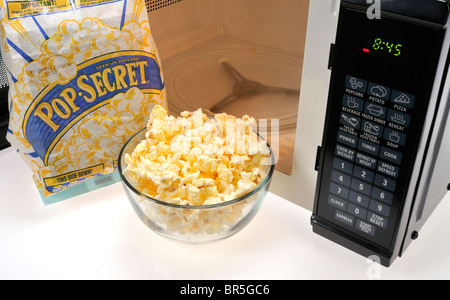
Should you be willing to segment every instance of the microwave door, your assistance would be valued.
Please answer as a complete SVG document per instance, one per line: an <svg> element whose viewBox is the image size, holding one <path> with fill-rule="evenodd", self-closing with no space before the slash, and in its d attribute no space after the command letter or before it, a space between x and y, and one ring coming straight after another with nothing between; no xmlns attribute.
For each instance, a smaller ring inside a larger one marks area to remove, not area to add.
<svg viewBox="0 0 450 300"><path fill-rule="evenodd" d="M425 157L426 158L421 175L420 183L417 187L417 199L414 203L413 208L411 212L409 224L405 234L401 252L403 254L412 241L418 238L420 230L424 225L444 197L450 190L450 169L449 167L450 155L450 79L449 67L450 54L448 54L447 63L441 63L445 68L446 79L441 81L441 85L440 89L435 89L440 93L439 105L434 122L434 127L429 136L429 147ZM450 46L450 35L447 35L447 50Z"/></svg>

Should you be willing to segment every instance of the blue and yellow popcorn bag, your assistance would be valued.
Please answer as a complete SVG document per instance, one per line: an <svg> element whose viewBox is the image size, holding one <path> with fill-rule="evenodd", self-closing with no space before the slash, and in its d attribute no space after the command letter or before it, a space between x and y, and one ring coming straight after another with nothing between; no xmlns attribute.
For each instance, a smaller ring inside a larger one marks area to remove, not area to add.
<svg viewBox="0 0 450 300"><path fill-rule="evenodd" d="M151 32L144 0L47 0L25 1L0 0L1 18L0 24L2 56L8 71L10 116L7 139L32 169L34 182L42 195L49 196L75 186L97 175L110 173L115 171L120 150L125 141L145 125L154 106L159 105L167 108L166 96L159 55Z"/></svg>

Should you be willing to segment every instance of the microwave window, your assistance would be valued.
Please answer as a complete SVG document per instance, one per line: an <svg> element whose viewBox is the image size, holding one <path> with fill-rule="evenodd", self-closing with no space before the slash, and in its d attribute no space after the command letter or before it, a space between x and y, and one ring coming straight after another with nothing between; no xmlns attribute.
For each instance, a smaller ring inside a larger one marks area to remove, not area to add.
<svg viewBox="0 0 450 300"><path fill-rule="evenodd" d="M309 4L309 0L183 0L167 7L149 12L150 25L160 54L165 80L169 110L172 115L178 115L183 111L193 111L200 108L209 115L223 112L239 117L247 115L255 118L259 127L259 131L269 142L278 158L276 169L290 175L292 170L300 93L301 75Z"/></svg>

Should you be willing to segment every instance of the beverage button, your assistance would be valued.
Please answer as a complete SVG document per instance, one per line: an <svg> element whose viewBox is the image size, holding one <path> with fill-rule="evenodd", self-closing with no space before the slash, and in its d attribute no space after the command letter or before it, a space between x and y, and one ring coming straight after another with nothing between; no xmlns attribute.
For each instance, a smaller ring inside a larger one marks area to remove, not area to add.
<svg viewBox="0 0 450 300"><path fill-rule="evenodd" d="M366 195L370 195L372 188L373 187L369 184L358 179L353 178L355 179L352 180L351 187L352 189Z"/></svg>
<svg viewBox="0 0 450 300"><path fill-rule="evenodd" d="M364 100L360 98L346 94L344 94L343 101L343 106L357 111L362 112L364 108Z"/></svg>
<svg viewBox="0 0 450 300"><path fill-rule="evenodd" d="M389 149L385 147L381 147L380 159L381 158L397 164L401 164L402 156L403 155L399 152Z"/></svg>
<svg viewBox="0 0 450 300"><path fill-rule="evenodd" d="M368 86L368 94L371 96L377 97L377 98L385 100L389 100L390 96L391 89L388 87L374 83L370 82Z"/></svg>
<svg viewBox="0 0 450 300"><path fill-rule="evenodd" d="M347 76L345 86L350 89L363 93L366 93L367 89L367 81L356 77L351 76Z"/></svg>
<svg viewBox="0 0 450 300"><path fill-rule="evenodd" d="M363 168L356 166L354 168L353 175L357 178L370 182L373 182L374 178L374 174L373 172Z"/></svg>
<svg viewBox="0 0 450 300"><path fill-rule="evenodd" d="M374 236L375 235L376 227L371 224L365 222L358 219L357 218L356 224L356 228L361 231L372 236Z"/></svg>
<svg viewBox="0 0 450 300"><path fill-rule="evenodd" d="M349 200L363 207L368 207L369 205L369 201L370 201L369 197L363 195L359 193L352 191L350 191Z"/></svg>
<svg viewBox="0 0 450 300"><path fill-rule="evenodd" d="M393 192L395 191L396 183L396 181L392 179L386 177L376 173L374 183L377 186L381 187L390 191Z"/></svg>
<svg viewBox="0 0 450 300"><path fill-rule="evenodd" d="M353 226L354 222L354 217L351 216L341 211L337 210L335 212L335 219L346 224L350 226Z"/></svg>
<svg viewBox="0 0 450 300"><path fill-rule="evenodd" d="M386 217L389 217L390 211L390 207L387 205L383 203L373 200L370 203L369 209L377 212Z"/></svg>
<svg viewBox="0 0 450 300"><path fill-rule="evenodd" d="M341 171L347 174L351 175L353 170L353 164L349 162L338 158L334 158L333 165L333 167L337 170Z"/></svg>
<svg viewBox="0 0 450 300"><path fill-rule="evenodd" d="M356 137L353 135L346 133L342 131L338 131L337 141L348 146L356 148L357 144L357 137Z"/></svg>
<svg viewBox="0 0 450 300"><path fill-rule="evenodd" d="M362 126L362 130L367 133L371 134L378 137L381 137L383 132L383 126L380 125L366 120L363 120Z"/></svg>
<svg viewBox="0 0 450 300"><path fill-rule="evenodd" d="M347 210L347 212L351 214L359 217L365 219L367 216L367 210L363 208L357 206L351 203L348 203Z"/></svg>
<svg viewBox="0 0 450 300"><path fill-rule="evenodd" d="M369 154L371 154L378 157L380 146L374 143L367 141L363 139L360 139L358 142L358 149L363 151Z"/></svg>
<svg viewBox="0 0 450 300"><path fill-rule="evenodd" d="M399 145L404 146L406 141L406 135L400 132L394 130L390 128L386 128L384 131L384 135L383 138L388 141Z"/></svg>
<svg viewBox="0 0 450 300"><path fill-rule="evenodd" d="M349 190L348 189L334 183L331 183L330 186L330 193L331 193L345 199L347 199L349 194Z"/></svg>
<svg viewBox="0 0 450 300"><path fill-rule="evenodd" d="M372 193L372 197L383 202L388 204L391 205L393 200L393 194L390 193L380 189L376 187L374 187Z"/></svg>
<svg viewBox="0 0 450 300"><path fill-rule="evenodd" d="M410 116L404 113L399 112L395 110L389 109L387 119L388 121L399 125L404 127L408 127L410 122Z"/></svg>
<svg viewBox="0 0 450 300"><path fill-rule="evenodd" d="M341 209L346 210L347 204L347 202L346 201L334 196L335 195L329 195L328 200L328 204L330 204L330 205Z"/></svg>
<svg viewBox="0 0 450 300"><path fill-rule="evenodd" d="M410 108L413 108L414 104L415 98L414 96L400 91L394 89L392 92L391 98L391 102Z"/></svg>

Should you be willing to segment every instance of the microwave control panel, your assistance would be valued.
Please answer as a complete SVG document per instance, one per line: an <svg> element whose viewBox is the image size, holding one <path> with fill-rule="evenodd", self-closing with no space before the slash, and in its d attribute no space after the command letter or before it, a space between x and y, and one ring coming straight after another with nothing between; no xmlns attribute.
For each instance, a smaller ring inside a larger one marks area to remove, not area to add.
<svg viewBox="0 0 450 300"><path fill-rule="evenodd" d="M331 59L332 72L323 141L320 153L315 204L312 218L313 230L319 227L340 237L337 241L348 240L374 252L387 257L391 255L400 220L406 216L402 216L406 194L410 185L411 174L419 145L423 137L422 132L444 36L444 29L394 16L385 16L376 20L369 19L365 11L353 7L341 6L337 37Z"/></svg>

